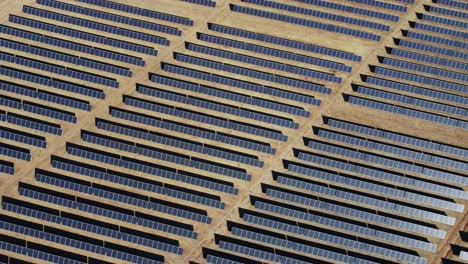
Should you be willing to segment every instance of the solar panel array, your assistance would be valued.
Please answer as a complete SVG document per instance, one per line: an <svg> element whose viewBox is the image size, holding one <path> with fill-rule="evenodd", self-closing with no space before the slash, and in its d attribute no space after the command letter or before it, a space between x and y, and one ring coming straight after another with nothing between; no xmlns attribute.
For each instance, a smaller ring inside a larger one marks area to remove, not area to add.
<svg viewBox="0 0 468 264"><path fill-rule="evenodd" d="M161 0L156 7L151 1L91 0L0 0L0 33L0 263L235 263L418 263L458 263L468 254L466 230L458 230L466 221L468 177L468 65L467 45L468 6L462 1L422 0L290 0Z"/></svg>

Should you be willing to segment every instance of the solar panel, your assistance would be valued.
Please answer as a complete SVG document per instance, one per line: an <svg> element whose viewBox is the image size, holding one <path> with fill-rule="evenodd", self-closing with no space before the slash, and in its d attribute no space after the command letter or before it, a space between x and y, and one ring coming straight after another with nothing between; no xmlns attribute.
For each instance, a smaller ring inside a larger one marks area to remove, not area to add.
<svg viewBox="0 0 468 264"><path fill-rule="evenodd" d="M7 174L14 175L15 171L15 168L14 163L8 161L2 160L0 158L0 173L5 174Z"/></svg>

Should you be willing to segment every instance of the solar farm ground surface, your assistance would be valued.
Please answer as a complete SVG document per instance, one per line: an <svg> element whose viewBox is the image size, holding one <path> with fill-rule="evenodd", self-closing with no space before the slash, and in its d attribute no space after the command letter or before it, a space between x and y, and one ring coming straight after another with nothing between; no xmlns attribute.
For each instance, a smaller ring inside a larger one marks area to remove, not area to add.
<svg viewBox="0 0 468 264"><path fill-rule="evenodd" d="M47 142L47 148L33 147L0 137L1 142L30 149L31 161L0 155L1 160L14 163L14 175L0 173L0 195L74 213L79 211L20 195L18 188L22 183L62 192L192 225L199 237L192 239L158 231L154 233L179 241L184 254L178 255L126 242L121 245L163 255L166 263L206 263L206 248L227 252L219 248L214 236L233 236L227 222L249 224L240 217L239 208L256 211L251 197L266 197L265 185L279 186L275 173L294 175L295 179L311 179L289 171L286 166L289 161L313 166L298 157L298 153L313 153L392 172L410 177L457 187L464 191L468 186L426 176L354 158L345 157L311 148L304 144L309 140L351 149L351 145L321 138L311 129L331 129L323 120L336 119L454 146L468 150L468 125L465 129L353 104L345 101L345 95L357 96L383 101L391 105L405 105L360 94L352 88L360 85L385 90L368 84L362 76L375 76L369 65L382 65L377 56L390 57L385 48L396 48L395 39L403 39L402 29L409 29L409 21L418 21L416 13L426 13L424 5L440 5L429 0L415 0L415 4L406 4L396 1L387 1L407 7L407 12L394 12L347 1L331 1L398 15L400 21L389 23L390 31L365 30L382 36L380 41L369 40L235 12L230 9L230 4L259 8L305 18L309 16L269 8L234 0L217 0L215 8L173 0L115 0L115 2L175 15L193 20L193 26L170 23L76 1L66 0L62 2L172 26L182 30L181 36L166 34L97 18L93 21L150 34L163 36L170 41L169 47L114 34L113 38L154 47L159 54L153 56L63 36L57 33L50 33L11 22L10 15L15 15L100 35L107 35L100 31L24 13L22 8L26 6L92 20L90 17L40 4L33 0L0 0L0 24L86 44L143 58L146 64L142 67L40 43L18 37L0 33L0 38L48 48L56 51L122 66L131 70L134 76L128 77L16 51L0 45L0 53L10 53L112 78L120 84L117 89L0 60L0 65L44 75L51 75L58 79L103 90L106 96L103 100L66 92L70 96L90 102L91 112L62 107L76 115L77 123L57 121L46 116L43 120L60 124L62 135L54 135L3 122L0 125L43 136ZM224 104L237 105L232 101L159 84L150 80L152 74L167 76L242 94L299 107L310 113L310 117L303 117L248 104L236 103L240 107L258 113L284 117L298 124L297 129L257 121L221 112L141 94L135 90L138 84ZM211 224L203 223L105 199L39 182L35 177L38 169L49 171L88 181L101 186L110 186L130 192L204 210L211 219ZM138 176L147 179L151 179L218 196L225 205L224 210L157 194L63 171L53 167L51 163L52 157L61 157ZM159 178L143 173L73 155L67 149L71 144L78 144L139 160L230 182L240 191L236 196L168 179ZM237 162L108 132L96 127L96 119L111 120L160 133L256 157L264 163L262 167L251 166ZM247 181L208 171L83 141L83 131L98 133L200 159L242 169L252 177ZM418 221L447 232L443 239L420 235L438 247L435 252L413 249L429 263L441 263L442 258L460 260L451 253L450 244L468 245L460 239L459 230L467 230L467 199L449 197L433 191L416 188L417 192L465 206L460 213L402 199L404 203L424 208L453 219L454 223L446 224L431 220L415 217ZM129 109L147 115L157 116L183 124L196 126L269 144L277 152L270 154L147 125L134 123L110 116L110 107ZM213 116L241 122L276 131L287 136L287 141L272 140L261 136L237 131L232 128L222 128L188 119L130 106L123 99L124 95L154 101ZM321 101L320 106L307 104L168 72L161 63L180 65L191 69L220 75L312 96ZM351 73L343 72L202 41L197 37L199 33L215 35L342 63L353 68ZM180 53L319 84L332 89L330 94L316 92L178 61L173 53ZM340 84L199 53L187 50L187 43L197 44L320 71L343 78ZM208 29L208 22L347 52L360 56L362 61L352 61L216 32ZM463 178L468 176L468 166L463 170L417 161L394 154L362 148L357 152L374 154L392 159L451 172ZM86 217L128 228L150 232L148 228L88 213L81 213ZM63 250L113 263L122 263L125 261L63 245ZM468 158L392 142L397 146L443 156L467 165ZM0 74L0 81L57 92L58 90ZM0 229L0 233L44 245L61 248L56 243ZM79 232L72 228L37 220L0 209L0 214L27 219L34 222L73 232ZM468 122L468 115L454 115L421 107L409 107ZM347 204L354 204L348 200L297 188L287 187L303 193L320 196ZM35 263L44 261L0 249L0 254ZM466 110L468 106L409 93L396 91L401 94L449 104ZM426 74L431 77L468 87L468 79L457 80ZM38 115L0 105L0 109L41 119ZM407 263L401 260L370 253L373 257L396 263ZM276 1L306 8L312 7L299 1ZM270 261L230 251L233 254L266 263ZM456 69L439 66L459 73L468 77L468 69ZM468 90L453 91L449 93L468 98ZM346 171L319 165L315 167L338 171L338 175L347 175ZM336 184L340 190L355 190L359 188ZM466 58L441 57L467 64ZM315 183L331 186L333 182L314 179ZM0 95L14 98L14 93L0 90ZM417 86L430 88L437 91L445 90L412 82ZM356 179L372 179L353 172ZM17 97L39 103L39 100L17 95ZM383 200L393 201L397 198L380 195ZM307 255L323 261L334 262L327 258ZM377 209L371 205L360 205L370 211ZM460 52L468 52L462 47L449 47ZM90 237L100 239L104 237L84 232ZM43 102L43 104L61 108L58 104ZM313 20L334 23L320 18ZM413 191L404 186L399 190ZM463 42L466 38L451 38ZM282 248L287 251L301 254L297 251ZM371 21L383 22L377 19L367 18ZM362 29L361 27L346 25L351 28ZM345 129L334 129L345 134ZM379 196L374 192L368 191L374 197ZM387 226L388 230L401 230ZM467 29L457 29L468 34ZM408 69L402 71L418 74ZM392 210L382 210L390 215ZM312 240L327 245L324 241ZM354 132L361 138L367 137ZM379 140L376 136L368 139ZM367 254L365 250L356 252ZM382 142L392 143L389 139Z"/></svg>

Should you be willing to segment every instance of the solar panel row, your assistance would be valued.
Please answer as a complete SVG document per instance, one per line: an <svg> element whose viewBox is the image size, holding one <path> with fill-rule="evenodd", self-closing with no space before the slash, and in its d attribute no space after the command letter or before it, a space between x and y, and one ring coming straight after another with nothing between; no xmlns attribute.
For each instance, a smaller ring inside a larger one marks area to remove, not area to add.
<svg viewBox="0 0 468 264"><path fill-rule="evenodd" d="M27 6L23 6L23 10L26 14L30 14L36 16L58 21L69 24L76 25L98 31L109 33L116 35L120 35L126 37L140 40L166 46L170 46L170 41L163 37L153 35L123 28L118 27L92 21L75 17L64 15L58 13L31 7Z"/></svg>
<svg viewBox="0 0 468 264"><path fill-rule="evenodd" d="M150 240L148 237L148 233L140 233L140 231L128 229L124 227L113 225L85 217L79 216L64 212L62 216L50 213L51 208L47 207L37 208L33 209L10 202L2 202L2 209L21 215L27 216L43 220L52 223L58 223L66 227L71 227L79 230L97 234L112 238L117 239L160 250L169 252L175 254L182 254L183 250L178 245L178 240L176 244L169 244L169 238L155 240L159 237L153 235ZM33 206L33 204L29 204L28 205Z"/></svg>
<svg viewBox="0 0 468 264"><path fill-rule="evenodd" d="M285 127L296 129L298 128L298 124L289 119L282 117L247 109L239 108L238 106L219 103L209 100L201 98L167 91L155 88L141 86L137 86L137 90L139 93L149 95L156 98L159 98L187 105L190 105L220 112L241 117Z"/></svg>
<svg viewBox="0 0 468 264"><path fill-rule="evenodd" d="M216 1L208 0L181 0L183 1L191 3L200 5L205 6L212 7L216 7Z"/></svg>
<svg viewBox="0 0 468 264"><path fill-rule="evenodd" d="M0 81L0 89L7 92L39 99L45 101L49 102L82 110L86 111L90 111L91 107L89 102L77 98L73 98L63 95L61 95L42 90L20 85L2 81Z"/></svg>
<svg viewBox="0 0 468 264"><path fill-rule="evenodd" d="M275 9L278 9L305 15L339 22L373 29L385 31L389 31L390 27L386 25L352 17L340 15L335 14L316 10L304 8L293 5L285 4L276 2L269 0L241 0L244 2L267 7Z"/></svg>
<svg viewBox="0 0 468 264"><path fill-rule="evenodd" d="M169 14L147 9L141 8L134 6L122 4L107 0L77 0L80 2L90 4L107 8L120 11L137 15L161 20L170 22L189 26L193 26L193 21L187 18Z"/></svg>
<svg viewBox="0 0 468 264"><path fill-rule="evenodd" d="M148 141L182 149L207 155L245 164L261 167L263 166L263 162L259 160L257 156L250 155L215 146L181 138L144 130L134 127L118 123L100 119L96 119L96 127L103 130L129 136L134 138L143 139Z"/></svg>
<svg viewBox="0 0 468 264"><path fill-rule="evenodd" d="M214 31L235 36L259 41L287 47L311 52L348 60L355 61L361 61L361 56L351 53L344 51L329 48L311 44L292 40L254 32L226 26L218 24L212 23L208 23L208 30Z"/></svg>
<svg viewBox="0 0 468 264"><path fill-rule="evenodd" d="M151 74L151 81L160 84L181 89L215 97L216 98L220 98L235 102L242 103L255 106L272 110L305 117L309 117L311 113L298 106L270 100L259 97L249 95L245 95L237 92L226 90L204 85L198 83L190 82L157 74ZM315 105L320 105L320 101L316 99Z"/></svg>
<svg viewBox="0 0 468 264"><path fill-rule="evenodd" d="M43 5L48 6L67 11L90 16L101 19L119 23L150 30L178 36L182 36L182 32L180 29L173 27L133 18L119 15L111 13L75 5L53 0L36 0L37 3Z"/></svg>
<svg viewBox="0 0 468 264"><path fill-rule="evenodd" d="M110 108L110 115L117 118L126 120L155 127L157 127L176 132L189 135L207 139L252 150L273 154L275 150L269 145L259 141L253 141L246 138L239 137L209 129L189 125L169 120L154 117L122 109L114 108Z"/></svg>
<svg viewBox="0 0 468 264"><path fill-rule="evenodd" d="M279 21L319 29L326 31L334 32L365 39L376 41L380 41L381 36L376 34L365 31L335 25L296 17L282 14L249 7L232 4L230 4L231 11L236 12L247 14Z"/></svg>
<svg viewBox="0 0 468 264"><path fill-rule="evenodd" d="M339 3L330 2L322 0L295 0L295 1L326 8L332 9L344 12L351 13L358 15L364 16L381 19L390 21L395 22L399 21L399 16L378 11L374 10L370 10L366 8L362 8L348 5L344 5Z"/></svg>
<svg viewBox="0 0 468 264"><path fill-rule="evenodd" d="M202 71L192 69L167 63L163 63L162 68L164 71L198 79L212 82L246 90L269 95L286 99L293 101L314 105L318 105L318 100L312 96L280 89L273 87L264 85L241 80L236 78L226 77L224 75L220 75Z"/></svg>
<svg viewBox="0 0 468 264"><path fill-rule="evenodd" d="M309 56L268 47L239 41L227 38L220 37L203 33L197 33L197 38L203 41L217 44L222 46L226 46L266 55L299 62L342 71L351 72L352 68L341 63L330 61Z"/></svg>
<svg viewBox="0 0 468 264"><path fill-rule="evenodd" d="M464 120L438 115L431 112L427 112L418 110L414 110L406 107L396 106L392 104L384 103L377 101L354 96L350 96L346 101L350 103L384 111L398 114L421 119L441 124L457 127L465 129L468 129L468 122Z"/></svg>
<svg viewBox="0 0 468 264"><path fill-rule="evenodd" d="M54 191L55 194L47 193L43 191L32 190L29 186L22 186L19 190L20 195L34 199L75 209L79 211L102 216L123 222L127 222L139 225L163 232L173 234L173 235L187 237L195 240L198 234L191 229L192 225L188 225L181 227L175 225L176 221L165 219L162 223L160 217L151 216L125 209L126 213L122 212L116 211L117 207L113 206L113 209L102 208L104 207L90 204L89 200L79 199L79 201L70 200L75 196L71 196L70 199L56 196L57 192ZM169 221L172 224L168 224Z"/></svg>
<svg viewBox="0 0 468 264"><path fill-rule="evenodd" d="M242 122L221 117L207 114L187 109L172 106L136 98L137 97L124 96L124 103L130 106L172 116L186 119L222 128L231 129L245 133L279 141L287 141L287 136L282 134L281 131L266 128L255 125Z"/></svg>
<svg viewBox="0 0 468 264"><path fill-rule="evenodd" d="M59 109L54 108L36 103L4 96L0 96L0 105L18 109L27 112L33 113L68 122L73 123L77 123L77 118L74 113L73 113Z"/></svg>
<svg viewBox="0 0 468 264"><path fill-rule="evenodd" d="M456 115L464 116L468 116L466 109L452 106L431 101L419 99L419 98L402 95L383 91L362 86L357 86L355 89L356 92L374 97L380 98L392 101L399 102L406 104L411 105L418 107L434 110L439 112L443 112Z"/></svg>
<svg viewBox="0 0 468 264"><path fill-rule="evenodd" d="M56 156L52 156L51 163L52 167L62 170L93 178L104 180L110 183L131 187L140 190L148 191L154 194L158 194L203 205L224 209L225 207L225 203L220 201L219 197L214 195L196 191L179 186L172 185L167 183L160 182L152 179L151 180L137 176L111 170L100 167L90 165L85 163L77 162Z"/></svg>
<svg viewBox="0 0 468 264"><path fill-rule="evenodd" d="M69 28L56 25L18 16L10 15L10 22L21 25L31 27L37 29L70 37L113 47L123 49L149 55L157 56L157 50L151 47L145 45L137 44L130 42L107 37Z"/></svg>

